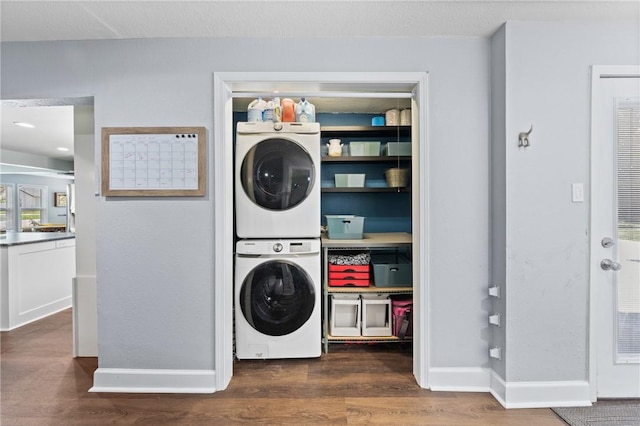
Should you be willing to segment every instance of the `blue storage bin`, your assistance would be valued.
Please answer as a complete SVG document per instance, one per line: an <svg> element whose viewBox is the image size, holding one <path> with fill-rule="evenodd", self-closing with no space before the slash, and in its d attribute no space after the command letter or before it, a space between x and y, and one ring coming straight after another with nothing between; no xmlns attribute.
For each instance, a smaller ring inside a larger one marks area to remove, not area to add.
<svg viewBox="0 0 640 426"><path fill-rule="evenodd" d="M325 215L327 222L327 231L329 239L363 239L363 230L365 217L352 215Z"/></svg>
<svg viewBox="0 0 640 426"><path fill-rule="evenodd" d="M412 264L410 259L403 255L385 254L375 254L371 256L371 262L374 275L374 285L377 287L408 287L412 286Z"/></svg>

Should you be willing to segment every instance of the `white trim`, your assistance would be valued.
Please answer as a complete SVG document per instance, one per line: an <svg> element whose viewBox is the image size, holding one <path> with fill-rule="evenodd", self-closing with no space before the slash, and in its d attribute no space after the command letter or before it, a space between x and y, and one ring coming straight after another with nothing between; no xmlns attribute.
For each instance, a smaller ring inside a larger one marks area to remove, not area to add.
<svg viewBox="0 0 640 426"><path fill-rule="evenodd" d="M234 130L228 124L232 118L232 108L231 91L223 78L218 74L213 74L214 102L214 126L212 138L208 146L212 147L214 181L212 197L215 206L214 211L214 322L215 341L214 354L214 367L216 371L216 387L220 390L226 389L233 374L233 255L234 251L233 242L233 160L231 143Z"/></svg>
<svg viewBox="0 0 640 426"><path fill-rule="evenodd" d="M597 85L601 78L608 78L640 76L640 66L634 65L593 65L592 69L590 92L591 109L590 118L591 125L590 146L590 163L589 176L590 182L589 231L590 235L589 252L590 267L589 282L589 331L587 376L590 384L590 401L595 402L597 398L597 308L597 286L592 282L592 278L598 272L599 260L593 249L599 243L598 239L602 236L595 235L593 218L597 216L597 209L601 206L595 206L593 202L594 178L594 151L596 147L594 140L597 129L601 124L594 120L597 107L593 101Z"/></svg>
<svg viewBox="0 0 640 426"><path fill-rule="evenodd" d="M431 385L429 390L436 391L474 392L488 392L490 383L490 369L478 367L476 368L429 368L429 377Z"/></svg>
<svg viewBox="0 0 640 426"><path fill-rule="evenodd" d="M490 372L489 382L490 392L499 403L504 407L506 407L506 384L502 377L497 374L493 369Z"/></svg>
<svg viewBox="0 0 640 426"><path fill-rule="evenodd" d="M421 111L419 145L426 148L420 152L420 181L424 188L428 188L427 99L427 74L423 72L372 73L363 72L222 72L213 74L214 86L214 123L213 136L209 146L213 147L213 166L214 180L212 198L216 206L214 224L215 246L214 275L215 337L214 363L216 371L216 383L218 390L226 389L233 373L233 344L232 340L233 326L232 310L233 292L233 201L232 193L233 183L231 149L227 145L232 139L234 129L230 125L232 121L232 92L237 91L254 92L267 90L277 84L285 86L282 90L291 91L304 89L309 97L313 93L346 90L356 85L364 91L370 91L381 85L394 90L408 92L417 87ZM428 272L428 256L422 256L426 261L420 266L418 279L422 290L420 297L418 313L421 326L417 328L420 335L414 341L414 373L420 387L428 387L428 324L427 320ZM428 199L417 194L421 209L418 242L423 253L427 253L428 217ZM308 90L312 86L317 89Z"/></svg>
<svg viewBox="0 0 640 426"><path fill-rule="evenodd" d="M72 279L72 325L73 353L73 357L98 357L97 329L97 283L96 276L77 276Z"/></svg>
<svg viewBox="0 0 640 426"><path fill-rule="evenodd" d="M413 154L418 156L418 178L419 186L413 191L412 204L418 207L418 212L412 212L413 228L412 242L414 249L414 257L419 256L419 261L414 263L413 273L417 278L418 285L414 287L414 299L417 299L417 309L414 313L414 319L419 325L417 339L414 339L413 348L413 373L419 386L426 388L430 388L429 364L430 366L429 349L430 324L429 317L430 286L429 273L430 269L429 232L430 193L429 189L429 153L430 147L428 137L429 133L428 120L429 115L428 102L428 73L421 73L413 91L415 100L418 106L419 117L417 129L419 143L412 144ZM416 114L413 114L413 121Z"/></svg>
<svg viewBox="0 0 640 426"><path fill-rule="evenodd" d="M94 372L94 385L88 392L146 393L215 393L216 389L216 373L212 370L175 370L141 369L99 368Z"/></svg>
<svg viewBox="0 0 640 426"><path fill-rule="evenodd" d="M563 407L591 406L591 402L589 398L590 387L588 381L560 381L538 382L506 382L492 370L490 379L491 385L491 393L502 406L508 409L519 408L540 408Z"/></svg>
<svg viewBox="0 0 640 426"><path fill-rule="evenodd" d="M46 304L25 312L17 314L20 316L26 316L28 319L19 318L21 321L10 322L5 326L0 327L0 331L4 332L14 330L18 328L58 313L66 310L72 307L72 297L71 296Z"/></svg>
<svg viewBox="0 0 640 426"><path fill-rule="evenodd" d="M399 99L408 99L412 97L411 93L405 92L331 92L324 91L320 92L313 92L313 98L376 98ZM232 92L232 98L256 98L260 97L264 98L275 95L271 92L262 91L260 92ZM276 94L281 98L285 98L306 97L310 96L308 91L300 92L279 92Z"/></svg>

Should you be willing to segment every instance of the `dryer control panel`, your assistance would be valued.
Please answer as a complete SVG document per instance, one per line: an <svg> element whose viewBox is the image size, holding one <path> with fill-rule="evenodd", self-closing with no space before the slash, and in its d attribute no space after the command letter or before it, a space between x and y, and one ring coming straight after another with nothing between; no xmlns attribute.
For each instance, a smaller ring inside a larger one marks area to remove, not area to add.
<svg viewBox="0 0 640 426"><path fill-rule="evenodd" d="M308 240L241 240L236 243L236 253L240 255L275 255L298 254L314 254L320 252L320 241L317 239L312 239Z"/></svg>

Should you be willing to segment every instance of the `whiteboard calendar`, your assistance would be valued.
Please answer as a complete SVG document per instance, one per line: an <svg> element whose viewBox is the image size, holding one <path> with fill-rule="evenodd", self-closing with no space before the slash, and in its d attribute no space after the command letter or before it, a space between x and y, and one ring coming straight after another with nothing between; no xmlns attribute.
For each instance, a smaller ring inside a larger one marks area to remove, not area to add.
<svg viewBox="0 0 640 426"><path fill-rule="evenodd" d="M103 165L102 182L103 195L151 196L166 196L204 195L204 144L205 133L203 128L166 127L168 128L103 128L102 167Z"/></svg>

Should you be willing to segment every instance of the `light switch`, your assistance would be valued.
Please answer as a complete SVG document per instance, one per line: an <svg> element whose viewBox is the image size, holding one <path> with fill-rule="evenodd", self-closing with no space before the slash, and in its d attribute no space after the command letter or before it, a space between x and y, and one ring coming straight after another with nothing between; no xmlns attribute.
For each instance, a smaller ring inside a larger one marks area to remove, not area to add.
<svg viewBox="0 0 640 426"><path fill-rule="evenodd" d="M572 186L572 202L577 203L585 202L584 201L584 188L582 183L573 183Z"/></svg>

